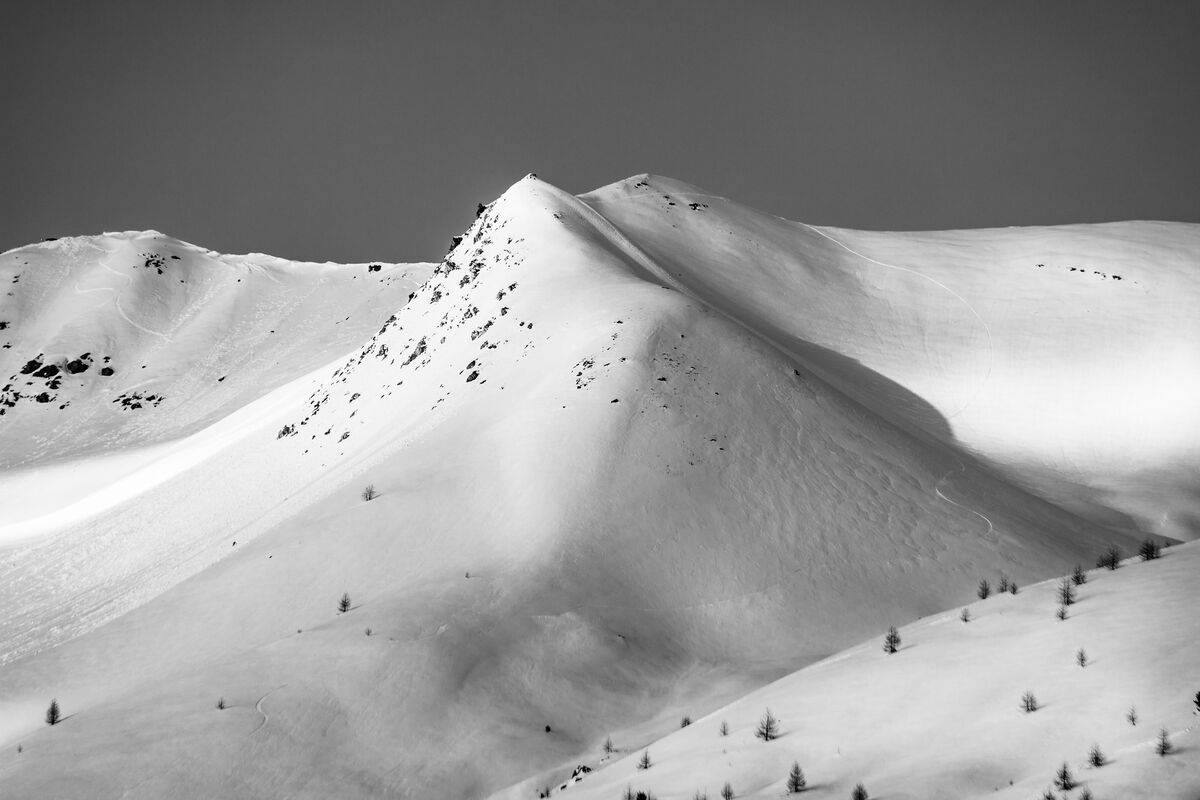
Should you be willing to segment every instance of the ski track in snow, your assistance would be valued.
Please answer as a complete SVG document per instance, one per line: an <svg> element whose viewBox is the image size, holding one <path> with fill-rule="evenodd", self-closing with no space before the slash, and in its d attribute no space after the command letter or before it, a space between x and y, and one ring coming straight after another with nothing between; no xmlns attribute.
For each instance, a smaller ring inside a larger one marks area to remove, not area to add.
<svg viewBox="0 0 1200 800"><path fill-rule="evenodd" d="M283 684L269 691L259 698L255 705L255 710L263 716L262 722L247 736L252 736L265 727L269 720L269 715L263 710L262 705L266 698L273 693L287 686L287 684Z"/></svg>
<svg viewBox="0 0 1200 800"><path fill-rule="evenodd" d="M168 343L172 341L169 335L145 327L131 319L120 305L120 291L112 287L100 287L90 290L80 290L76 284L75 292L81 293L106 289L114 293L113 299L114 305L118 313L127 323L141 331L161 338ZM107 261L110 257L116 254L116 250L102 250L103 254L97 262L104 269L125 280L127 285L132 283L131 277L112 268Z"/></svg>
<svg viewBox="0 0 1200 800"><path fill-rule="evenodd" d="M855 250L834 237L807 223L799 222L803 227L824 238L850 253L866 261L883 267L913 274L930 282L949 293L965 306L980 323L987 334L989 349L987 370L974 392L961 407L947 415L947 419L952 419L961 413L979 397L992 372L994 361L994 344L990 327L983 318L969 302L955 291L939 281L917 270L880 261Z"/></svg>
<svg viewBox="0 0 1200 800"><path fill-rule="evenodd" d="M934 491L939 498L955 506L963 509L979 517L986 523L988 527L987 531L984 535L985 538L994 536L995 526L990 518L978 511L970 507L955 501L945 495L940 488L952 474L965 472L965 467L959 459L958 466L944 474L940 480L935 484Z"/></svg>

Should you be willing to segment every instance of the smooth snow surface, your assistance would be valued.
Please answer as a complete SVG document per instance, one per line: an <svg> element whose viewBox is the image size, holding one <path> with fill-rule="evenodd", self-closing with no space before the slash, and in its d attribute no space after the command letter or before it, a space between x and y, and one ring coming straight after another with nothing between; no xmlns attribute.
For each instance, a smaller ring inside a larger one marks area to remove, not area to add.
<svg viewBox="0 0 1200 800"><path fill-rule="evenodd" d="M1146 530L1195 535L1195 441L1192 319L1172 305L1195 297L1196 226L1127 223L1145 265L1093 310L1135 338L1160 335L1173 369L1151 370L1141 345L1086 349L1066 288L1053 324L1073 345L1058 351L1031 343L1029 319L1049 314L1048 283L1018 291L999 277L1018 249L1052 241L1062 259L1124 248L1120 227L891 235L817 229L761 215L663 179L640 177L577 198L529 176L491 204L441 265L316 265L211 253L152 232L63 240L1 254L0 365L7 379L0 447L0 795L20 797L482 797L511 788L521 797L592 759L607 732L624 742L658 740L687 712L696 718L882 630L968 603L980 577L1005 574L1023 585L1058 575L1114 543L1130 554ZM1079 399L1058 372L1100 355L1155 383L1097 401L1062 431L1027 435L1042 409ZM946 763L993 763L983 741L956 736L944 763L911 740L940 717L910 711L900 726L878 728L870 756L910 765L912 789ZM1184 547L1168 549L1157 590L1194 608ZM1155 679L1158 653L1122 648L1123 674L1134 683ZM1054 609L1040 609L1004 635L1034 636ZM1139 393L1153 398L1153 420L1130 434ZM567 790L573 792L626 779L607 767ZM1161 271L1173 297L1132 293ZM1196 636L1156 634L1194 661ZM41 722L51 696L67 718L52 729ZM691 796L692 784L653 784L659 796ZM765 760L758 792L781 779ZM983 781L961 780L955 791L985 793ZM1114 456L1110 434L1130 450L1128 463Z"/></svg>
<svg viewBox="0 0 1200 800"><path fill-rule="evenodd" d="M787 349L840 389L895 422L905 423L982 456L1007 476L1099 523L1138 528L1178 539L1200 535L1200 242L1200 224L1141 222L958 231L885 233L822 228L772 217L674 180L642 176L600 189L582 198L624 231L680 287Z"/></svg>

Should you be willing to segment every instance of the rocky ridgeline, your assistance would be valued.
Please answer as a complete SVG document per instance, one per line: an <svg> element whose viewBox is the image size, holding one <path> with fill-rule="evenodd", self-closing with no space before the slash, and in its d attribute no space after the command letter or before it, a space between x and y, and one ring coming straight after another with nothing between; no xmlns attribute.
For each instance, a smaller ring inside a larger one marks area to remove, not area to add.
<svg viewBox="0 0 1200 800"><path fill-rule="evenodd" d="M306 416L281 428L277 439L309 433L308 440L334 435L339 443L349 438L352 432L337 425L335 420L349 420L358 413L354 405L363 398L362 382L353 380L365 364L384 365L392 377L373 386L382 400L431 365L439 352L450 342L455 352L462 353L463 338L474 355L464 360L458 372L464 384L486 385L488 368L500 359L520 358L511 348L527 351L534 346L534 322L520 318L513 303L521 288L515 274L523 261L520 246L525 240L507 235L508 220L502 219L495 208L501 201L482 208L474 224L460 237L455 237L451 251L434 270L429 280L409 296L409 303L389 318L375 335L330 374L329 378L308 397ZM331 403L346 404L348 415L321 416ZM451 390L443 384L431 410L448 398ZM331 420L323 428L322 419Z"/></svg>

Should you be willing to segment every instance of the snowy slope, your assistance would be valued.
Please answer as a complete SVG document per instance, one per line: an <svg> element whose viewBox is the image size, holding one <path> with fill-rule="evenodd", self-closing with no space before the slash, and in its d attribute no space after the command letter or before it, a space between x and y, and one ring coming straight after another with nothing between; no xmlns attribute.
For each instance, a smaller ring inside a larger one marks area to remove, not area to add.
<svg viewBox="0 0 1200 800"><path fill-rule="evenodd" d="M1189 544L1164 550L1164 558L1143 563L1128 561L1118 571L1090 570L1065 621L1056 619L1058 580L967 604L968 623L957 608L900 628L901 648L891 656L882 651L883 634L779 680L660 739L612 737L618 752L606 758L598 747L584 760L595 771L560 793L557 788L574 763L503 793L501 797L530 797L538 785L554 784L552 796L580 800L620 797L627 785L663 800L691 800L697 790L715 799L727 781L740 799L776 797L786 793L785 782L793 761L800 764L809 787L804 797L847 797L859 782L876 798L1040 798L1064 762L1077 783L1098 798L1195 798L1200 790L1200 722L1194 702L1200 683L1195 667L1200 654L1200 617L1195 612L1195 577L1200 568L1200 546ZM780 737L766 743L754 735L766 708L780 721ZM1160 757L1155 748L1161 729L1166 729L1172 752ZM1021 696L1032 691L1039 709L1025 714ZM1104 765L1092 766L1088 758L1093 744L1100 748ZM653 766L639 771L636 763L647 749ZM728 724L728 736L719 735L722 720Z"/></svg>
<svg viewBox="0 0 1200 800"><path fill-rule="evenodd" d="M1009 477L1099 523L1186 539L1200 535L1200 313L1200 224L1151 222L932 232L868 232L818 227L772 217L671 179L640 175L582 196L649 255L671 282L781 345L839 388L895 422L905 423L981 455Z"/></svg>
<svg viewBox="0 0 1200 800"><path fill-rule="evenodd" d="M280 383L220 417L191 417L198 427L170 443L180 468L104 513L6 548L0 566L0 688L0 787L17 796L481 797L580 756L618 726L661 735L684 707L698 714L875 633L885 619L902 623L967 601L979 576L1004 572L1023 584L1056 574L1110 541L1130 550L1134 538L1096 527L1002 479L944 441L894 424L854 398L868 395L861 372L836 370L768 340L769 314L742 314L669 288L677 278L590 206L531 176L490 206L407 305L401 300L327 366L278 373ZM43 727L40 714L54 695L69 716L61 726ZM79 450L77 470L108 456ZM355 607L340 615L334 605L345 591ZM380 494L366 503L359 493L369 484Z"/></svg>
<svg viewBox="0 0 1200 800"><path fill-rule="evenodd" d="M332 360L371 334L429 274L430 265L346 265L297 263L262 255L225 256L149 231L62 239L0 253L0 260L0 408L0 506L0 538L53 528L86 512L80 501L87 500L94 515L102 494L104 503L128 492L113 491L112 483L122 475L141 488L151 481L145 473L163 474L162 460L176 453L170 443L212 425L279 387Z"/></svg>

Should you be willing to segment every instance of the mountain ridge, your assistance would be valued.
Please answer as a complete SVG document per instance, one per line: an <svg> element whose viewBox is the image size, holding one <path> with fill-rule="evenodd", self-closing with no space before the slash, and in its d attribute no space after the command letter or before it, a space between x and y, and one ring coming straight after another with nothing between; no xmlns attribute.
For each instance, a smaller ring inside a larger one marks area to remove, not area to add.
<svg viewBox="0 0 1200 800"><path fill-rule="evenodd" d="M0 599L12 613L0 628L1 784L19 793L209 796L485 796L592 749L607 730L634 728L661 735L680 708L710 709L875 632L884 618L902 622L962 604L981 575L1005 573L1024 584L1060 573L1110 542L1135 547L1135 533L1102 529L1005 481L945 441L909 433L743 324L649 277L666 266L640 262L637 229L628 250L593 209L538 180L526 178L489 206L417 290L376 315L355 344L310 370L282 356L277 375L293 378L257 397L263 411L176 476L100 515L11 548L0 562ZM61 727L40 729L40 704L55 695L74 717ZM187 437L164 444L201 456ZM352 596L350 611L335 609L343 591Z"/></svg>

